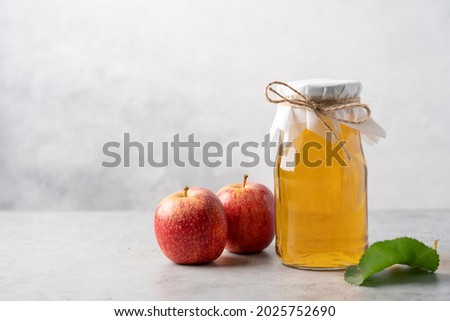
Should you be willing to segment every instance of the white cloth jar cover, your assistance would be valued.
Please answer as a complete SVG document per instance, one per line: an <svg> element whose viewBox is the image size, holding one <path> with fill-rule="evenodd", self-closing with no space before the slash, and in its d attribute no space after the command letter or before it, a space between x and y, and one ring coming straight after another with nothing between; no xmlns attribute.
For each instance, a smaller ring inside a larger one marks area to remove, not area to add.
<svg viewBox="0 0 450 321"><path fill-rule="evenodd" d="M279 143L290 143L306 129L325 137L325 133L329 130L318 118L313 111L303 108L294 107L283 103L278 104L276 115L271 126L270 135L272 140L276 140L280 133ZM309 99L315 101L334 99L350 99L359 97L362 87L360 82L352 80L312 79L306 80L287 82L287 84L304 95ZM330 118L332 128L336 135L340 135L340 124L359 130L362 138L366 142L370 144L377 143L380 137L385 138L385 130L370 117L364 123L358 124L346 123ZM340 119L355 120L365 117L362 110L357 108L353 109L343 109L331 112L330 113ZM287 87L283 86L277 86L276 91L288 98L294 100L299 98L297 94ZM285 163L294 161L295 153L292 148L288 148L283 158L281 167L288 170L293 170L293 168L286 168Z"/></svg>

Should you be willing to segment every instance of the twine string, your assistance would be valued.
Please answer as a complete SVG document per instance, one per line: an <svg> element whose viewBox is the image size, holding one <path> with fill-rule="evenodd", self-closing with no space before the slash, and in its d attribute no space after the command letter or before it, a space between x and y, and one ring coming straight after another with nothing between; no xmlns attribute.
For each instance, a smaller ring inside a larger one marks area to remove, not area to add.
<svg viewBox="0 0 450 321"><path fill-rule="evenodd" d="M286 83L278 81L275 81L268 84L265 89L265 97L268 102L276 104L283 104L295 108L302 108L313 112L315 115L321 122L332 134L341 146L350 161L350 155L342 142L338 137L335 131L325 120L324 116L339 122L351 124L364 124L370 117L371 110L368 105L361 103L359 98L341 99L336 99L316 100L310 99L294 88ZM362 118L355 120L346 119L337 116L335 112L341 110L346 110L352 112L358 110L364 110L365 114ZM274 85L286 87L297 95L293 98L289 98L273 88ZM271 98L270 93L275 95L279 98Z"/></svg>

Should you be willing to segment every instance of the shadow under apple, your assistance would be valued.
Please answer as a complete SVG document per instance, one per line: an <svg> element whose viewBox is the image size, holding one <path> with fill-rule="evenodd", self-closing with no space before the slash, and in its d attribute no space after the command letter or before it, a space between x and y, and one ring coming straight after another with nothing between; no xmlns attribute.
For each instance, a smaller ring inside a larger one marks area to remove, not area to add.
<svg viewBox="0 0 450 321"><path fill-rule="evenodd" d="M270 260L271 256L263 251L258 253L248 254L238 254L230 252L226 250L219 258L206 266L211 267L230 267L237 266L256 265L263 264L269 260Z"/></svg>

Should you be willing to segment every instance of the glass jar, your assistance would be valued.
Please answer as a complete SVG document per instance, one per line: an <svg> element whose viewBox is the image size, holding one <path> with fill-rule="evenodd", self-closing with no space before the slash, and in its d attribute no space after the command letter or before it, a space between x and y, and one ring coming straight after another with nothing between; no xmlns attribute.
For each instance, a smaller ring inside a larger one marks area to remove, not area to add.
<svg viewBox="0 0 450 321"><path fill-rule="evenodd" d="M383 136L384 131L370 118L370 124L348 124L340 119L354 119L355 109L339 110L340 116L335 118L336 113L322 113L318 115L311 110L289 105L278 106L281 115L275 120L272 130L276 128L281 129L277 159L274 176L274 184L276 211L276 253L285 265L297 268L326 270L339 269L356 264L367 247L368 237L367 210L367 169L361 142L360 131L372 132L369 136L374 137L372 128L377 127L379 136ZM314 101L359 99L360 83L352 81L312 80L290 83L292 87L305 95L306 99ZM282 143L286 135L290 136L287 145ZM284 86L280 91L288 92ZM285 108L292 108L286 114ZM287 166L289 158L292 165Z"/></svg>

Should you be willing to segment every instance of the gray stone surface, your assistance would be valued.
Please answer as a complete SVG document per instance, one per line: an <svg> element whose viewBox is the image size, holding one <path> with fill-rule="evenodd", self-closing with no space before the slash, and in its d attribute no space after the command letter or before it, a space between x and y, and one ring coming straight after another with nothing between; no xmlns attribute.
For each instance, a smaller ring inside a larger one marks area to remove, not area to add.
<svg viewBox="0 0 450 321"><path fill-rule="evenodd" d="M434 274L400 268L393 268L379 275L370 287L358 287L347 284L343 279L343 271L323 272L296 270L283 266L275 255L273 245L260 254L242 256L225 252L215 263L201 266L182 266L174 264L165 258L158 248L153 234L152 213L138 212L0 212L0 300L450 300L450 262L449 211L387 211L370 213L370 242L406 235L418 238L428 244L439 237L440 269Z"/></svg>

